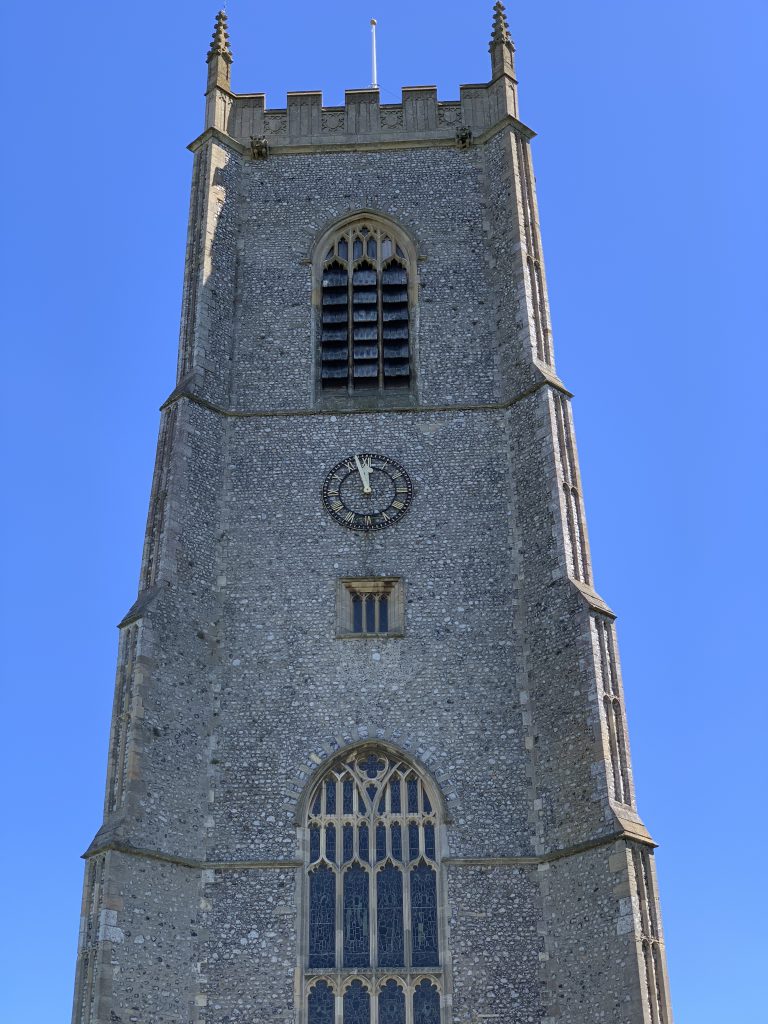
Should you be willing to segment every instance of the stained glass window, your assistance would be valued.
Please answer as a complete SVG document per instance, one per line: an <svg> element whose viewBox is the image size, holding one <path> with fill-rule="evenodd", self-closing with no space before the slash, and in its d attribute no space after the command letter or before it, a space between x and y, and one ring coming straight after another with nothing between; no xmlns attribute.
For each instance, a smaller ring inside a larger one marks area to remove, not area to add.
<svg viewBox="0 0 768 1024"><path fill-rule="evenodd" d="M376 861L383 861L386 857L386 827L383 823L379 823L376 827Z"/></svg>
<svg viewBox="0 0 768 1024"><path fill-rule="evenodd" d="M322 269L320 319L320 384L323 390L348 392L409 386L411 378L410 337L409 261L402 245L396 245L394 253L392 239L375 226L356 224L342 229L326 249ZM363 599L354 611L362 620L367 602Z"/></svg>
<svg viewBox="0 0 768 1024"><path fill-rule="evenodd" d="M336 883L335 873L329 867L320 867L310 874L310 922L309 945L309 967L333 967L335 963L335 929Z"/></svg>
<svg viewBox="0 0 768 1024"><path fill-rule="evenodd" d="M378 952L379 966L388 967L404 966L403 899L402 872L392 865L386 865L377 875L376 882L377 886Z"/></svg>
<svg viewBox="0 0 768 1024"><path fill-rule="evenodd" d="M325 840L326 856L327 860L334 863L336 859L336 825L328 825L326 828L326 835Z"/></svg>
<svg viewBox="0 0 768 1024"><path fill-rule="evenodd" d="M437 801L413 766L369 744L338 759L317 783L309 799L307 850L309 924L307 969L317 972L333 970L333 980L307 976L306 1024L370 1024L373 998L378 1024L415 1024L443 1024L440 1007L442 979L438 921L439 855ZM371 992L355 972L371 967L394 975ZM430 975L414 988L416 973Z"/></svg>
<svg viewBox="0 0 768 1024"><path fill-rule="evenodd" d="M408 827L409 837L409 857L412 861L418 859L419 853L419 826L411 822Z"/></svg>
<svg viewBox="0 0 768 1024"><path fill-rule="evenodd" d="M352 860L353 856L354 830L351 824L345 824L343 827L343 860L345 864Z"/></svg>
<svg viewBox="0 0 768 1024"><path fill-rule="evenodd" d="M414 966L432 966L438 964L436 879L434 870L425 864L420 864L411 870L411 917L413 950L412 961Z"/></svg>
<svg viewBox="0 0 768 1024"><path fill-rule="evenodd" d="M431 860L435 860L436 853L434 825L428 823L424 827L424 851L426 856Z"/></svg>
<svg viewBox="0 0 768 1024"><path fill-rule="evenodd" d="M435 986L425 979L416 988L413 998L413 1018L414 1024L440 1024L440 1005L439 992Z"/></svg>
<svg viewBox="0 0 768 1024"><path fill-rule="evenodd" d="M343 999L343 1024L370 1024L370 994L361 981L355 979L345 992Z"/></svg>
<svg viewBox="0 0 768 1024"><path fill-rule="evenodd" d="M320 981L311 990L308 1001L309 1011L308 1018L309 1024L335 1024L335 995L326 981Z"/></svg>
<svg viewBox="0 0 768 1024"><path fill-rule="evenodd" d="M384 985L379 994L378 1007L378 1016L379 1024L405 1024L405 993L395 980L390 980Z"/></svg>
<svg viewBox="0 0 768 1024"><path fill-rule="evenodd" d="M369 858L369 833L367 824L362 824L359 829L359 835L358 839L359 847L359 855L361 860L367 862Z"/></svg>
<svg viewBox="0 0 768 1024"><path fill-rule="evenodd" d="M319 859L320 855L320 827L314 824L310 829L310 863L313 863Z"/></svg>
<svg viewBox="0 0 768 1024"><path fill-rule="evenodd" d="M369 874L362 867L354 866L345 872L343 886L344 951L343 956L344 967L369 967Z"/></svg>

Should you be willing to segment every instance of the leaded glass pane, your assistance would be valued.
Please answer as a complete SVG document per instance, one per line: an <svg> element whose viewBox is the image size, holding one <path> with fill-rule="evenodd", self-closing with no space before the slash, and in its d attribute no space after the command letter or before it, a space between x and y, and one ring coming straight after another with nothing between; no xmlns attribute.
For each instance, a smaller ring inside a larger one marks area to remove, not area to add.
<svg viewBox="0 0 768 1024"><path fill-rule="evenodd" d="M363 253L363 245L362 240L357 238L354 240L353 251L353 258L356 260L362 257Z"/></svg>
<svg viewBox="0 0 768 1024"><path fill-rule="evenodd" d="M379 599L379 633L388 633L388 628L389 613L388 604L388 597L385 595Z"/></svg>
<svg viewBox="0 0 768 1024"><path fill-rule="evenodd" d="M385 768L385 764L380 757L371 754L363 761L361 761L359 766L369 779L375 779Z"/></svg>
<svg viewBox="0 0 768 1024"><path fill-rule="evenodd" d="M435 873L428 865L420 864L411 871L410 889L411 893L411 921L413 954L412 961L414 966L435 966L439 964L437 930L437 906Z"/></svg>
<svg viewBox="0 0 768 1024"><path fill-rule="evenodd" d="M378 862L386 858L386 826L380 823L376 827L376 858Z"/></svg>
<svg viewBox="0 0 768 1024"><path fill-rule="evenodd" d="M353 797L354 787L351 778L343 781L343 814L353 814Z"/></svg>
<svg viewBox="0 0 768 1024"><path fill-rule="evenodd" d="M343 828L343 860L345 864L353 859L353 851L354 829L352 825L346 824Z"/></svg>
<svg viewBox="0 0 768 1024"><path fill-rule="evenodd" d="M309 938L309 966L316 968L335 967L335 939L336 881L334 872L329 867L322 867L310 874L310 915Z"/></svg>
<svg viewBox="0 0 768 1024"><path fill-rule="evenodd" d="M352 599L353 623L353 633L363 633L362 599L357 593Z"/></svg>
<svg viewBox="0 0 768 1024"><path fill-rule="evenodd" d="M419 855L419 830L418 825L412 823L408 825L409 845L409 859L414 860L418 859Z"/></svg>
<svg viewBox="0 0 768 1024"><path fill-rule="evenodd" d="M379 967L398 967L404 964L403 900L402 895L402 872L394 866L388 865L377 874L377 902L378 924L377 932Z"/></svg>
<svg viewBox="0 0 768 1024"><path fill-rule="evenodd" d="M368 863L369 857L369 830L367 824L362 824L359 829L359 835L358 839L359 847L359 855L361 860Z"/></svg>
<svg viewBox="0 0 768 1024"><path fill-rule="evenodd" d="M425 789L422 786L423 807L425 814L431 814L433 809L430 801Z"/></svg>
<svg viewBox="0 0 768 1024"><path fill-rule="evenodd" d="M370 1024L370 994L361 981L355 979L343 995L343 1024Z"/></svg>
<svg viewBox="0 0 768 1024"><path fill-rule="evenodd" d="M321 790L318 790L317 794L314 800L311 811L313 815L321 815Z"/></svg>
<svg viewBox="0 0 768 1024"><path fill-rule="evenodd" d="M394 824L391 828L391 839L392 857L399 861L402 861L402 834L400 824Z"/></svg>
<svg viewBox="0 0 768 1024"><path fill-rule="evenodd" d="M407 783L408 811L410 813L418 813L418 783L415 778L411 777Z"/></svg>
<svg viewBox="0 0 768 1024"><path fill-rule="evenodd" d="M320 981L315 985L310 993L308 1001L308 1024L334 1024L335 1016L335 997L333 991L325 981Z"/></svg>
<svg viewBox="0 0 768 1024"><path fill-rule="evenodd" d="M376 599L373 596L369 596L366 601L366 632L371 633L376 633L375 614Z"/></svg>
<svg viewBox="0 0 768 1024"><path fill-rule="evenodd" d="M342 259L346 260L348 257L348 243L346 239L342 239L339 243L338 248L338 254Z"/></svg>
<svg viewBox="0 0 768 1024"><path fill-rule="evenodd" d="M396 777L392 781L390 785L390 789L391 809L393 813L401 813L401 792L400 779Z"/></svg>
<svg viewBox="0 0 768 1024"><path fill-rule="evenodd" d="M333 863L336 861L336 825L327 825L325 832L325 851L326 859Z"/></svg>
<svg viewBox="0 0 768 1024"><path fill-rule="evenodd" d="M405 995L403 989L393 980L389 980L381 990L379 995L378 1016L379 1024L405 1024Z"/></svg>
<svg viewBox="0 0 768 1024"><path fill-rule="evenodd" d="M343 911L344 917L344 941L343 962L345 967L369 967L369 876L365 870L355 865L344 873Z"/></svg>
<svg viewBox="0 0 768 1024"><path fill-rule="evenodd" d="M425 854L429 859L434 860L436 851L435 846L435 833L434 826L428 823L424 827L424 850Z"/></svg>
<svg viewBox="0 0 768 1024"><path fill-rule="evenodd" d="M437 988L425 979L416 988L413 998L413 1018L414 1024L440 1024L440 1002Z"/></svg>
<svg viewBox="0 0 768 1024"><path fill-rule="evenodd" d="M320 858L320 829L317 825L310 828L310 863L313 863Z"/></svg>
<svg viewBox="0 0 768 1024"><path fill-rule="evenodd" d="M328 780L326 784L326 815L334 815L336 811L336 780L335 779Z"/></svg>

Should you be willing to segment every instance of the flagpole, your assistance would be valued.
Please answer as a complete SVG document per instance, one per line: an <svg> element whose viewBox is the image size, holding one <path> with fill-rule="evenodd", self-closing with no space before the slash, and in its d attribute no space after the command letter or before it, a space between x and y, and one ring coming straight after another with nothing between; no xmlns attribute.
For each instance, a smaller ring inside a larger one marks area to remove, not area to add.
<svg viewBox="0 0 768 1024"><path fill-rule="evenodd" d="M372 89L378 89L377 58L377 51L376 34L377 20L373 17L370 22L372 38Z"/></svg>

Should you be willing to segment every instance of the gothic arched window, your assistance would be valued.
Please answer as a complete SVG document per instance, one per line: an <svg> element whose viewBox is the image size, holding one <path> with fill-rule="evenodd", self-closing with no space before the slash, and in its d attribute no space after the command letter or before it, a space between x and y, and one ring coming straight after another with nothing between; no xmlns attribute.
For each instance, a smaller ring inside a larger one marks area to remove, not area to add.
<svg viewBox="0 0 768 1024"><path fill-rule="evenodd" d="M306 824L306 873L304 923L307 938L306 949L303 1023L315 1024L441 1024L441 996L443 989L443 954L440 937L440 823L435 795L421 774L408 762L376 747L366 746L342 756L327 770L311 791Z"/></svg>
<svg viewBox="0 0 768 1024"><path fill-rule="evenodd" d="M412 373L410 330L410 276L413 272L407 242L395 231L370 219L349 224L323 239L320 290L320 341L318 358L320 387L325 392L359 393L410 387Z"/></svg>

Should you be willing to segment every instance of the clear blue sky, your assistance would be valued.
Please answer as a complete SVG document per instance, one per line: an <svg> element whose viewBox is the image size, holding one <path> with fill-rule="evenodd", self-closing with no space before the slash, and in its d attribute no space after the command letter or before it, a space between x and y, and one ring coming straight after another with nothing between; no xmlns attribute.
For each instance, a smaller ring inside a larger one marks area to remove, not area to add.
<svg viewBox="0 0 768 1024"><path fill-rule="evenodd" d="M725 1024L763 1020L765 962L765 745L766 487L766 212L764 56L768 11L763 0L580 0L512 0L508 9L518 53L523 119L539 133L534 148L559 372L572 391L598 590L617 611L640 809L661 846L658 859L676 1024ZM206 54L215 3L42 3L8 12L2 38L5 107L4 214L5 453L3 658L5 783L1 1019L18 1024L69 1021L84 850L100 823L117 639L115 626L135 597L160 404L173 386L191 160L184 146L201 131ZM380 20L380 75L384 99L397 100L401 85L437 84L441 98L457 98L459 83L487 80L491 2L230 2L234 89L267 92L270 105L282 106L287 89L323 88L327 102L341 102L344 89L368 85L368 17Z"/></svg>

